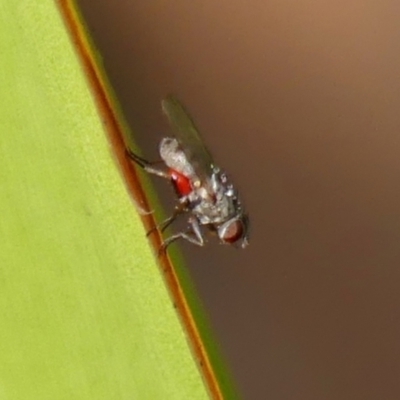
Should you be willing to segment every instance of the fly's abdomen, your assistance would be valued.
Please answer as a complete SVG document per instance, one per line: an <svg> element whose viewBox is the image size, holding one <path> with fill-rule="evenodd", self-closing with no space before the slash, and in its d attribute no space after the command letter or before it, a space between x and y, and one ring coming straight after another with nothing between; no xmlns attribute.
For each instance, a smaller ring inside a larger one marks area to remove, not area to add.
<svg viewBox="0 0 400 400"><path fill-rule="evenodd" d="M191 182L189 178L188 178L184 175L172 169L170 169L171 183L172 181L173 186L178 197L183 197L189 195L193 190Z"/></svg>
<svg viewBox="0 0 400 400"><path fill-rule="evenodd" d="M189 178L193 179L195 178L195 174L193 166L189 163L187 158L185 154L181 148L179 143L176 139L172 138L164 138L161 142L159 148L159 152L161 157L167 166L172 170Z"/></svg>

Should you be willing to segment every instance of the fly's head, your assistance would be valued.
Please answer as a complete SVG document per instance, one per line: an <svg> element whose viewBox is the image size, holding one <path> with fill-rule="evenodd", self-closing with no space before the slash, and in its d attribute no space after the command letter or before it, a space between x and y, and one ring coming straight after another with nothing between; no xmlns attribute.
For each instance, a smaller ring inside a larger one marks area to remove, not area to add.
<svg viewBox="0 0 400 400"><path fill-rule="evenodd" d="M238 245L243 248L247 246L249 242L249 220L247 215L243 209L236 190L228 180L226 174L218 169L215 169L212 180L213 188L216 193L222 194L223 203L225 203L227 207L227 215L221 223L216 226L218 236L222 243Z"/></svg>
<svg viewBox="0 0 400 400"><path fill-rule="evenodd" d="M248 229L249 227L247 214L242 213L234 217L229 220L218 226L217 230L218 236L222 243L227 244L231 244L238 245L242 248L245 248L249 243Z"/></svg>

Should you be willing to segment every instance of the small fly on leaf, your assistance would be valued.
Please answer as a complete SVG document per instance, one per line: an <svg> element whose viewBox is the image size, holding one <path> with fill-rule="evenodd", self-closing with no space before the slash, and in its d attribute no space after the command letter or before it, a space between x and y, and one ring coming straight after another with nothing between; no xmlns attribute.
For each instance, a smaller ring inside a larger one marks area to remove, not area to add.
<svg viewBox="0 0 400 400"><path fill-rule="evenodd" d="M147 172L169 180L172 184L178 198L178 203L173 214L155 228L149 231L148 235L152 233L155 229L159 229L163 232L178 216L183 214L188 216L188 226L186 230L172 235L164 240L159 252L165 252L170 244L179 239L184 239L198 246L203 246L205 242L202 227L205 226L216 233L222 243L238 245L243 248L248 245L249 220L247 215L244 211L235 189L225 173L215 165L213 159L203 143L197 130L191 118L182 105L174 96L170 95L162 101L162 109L167 117L175 135L174 137L167 137L162 139L159 146L159 152L165 167L161 168L156 167L157 162L149 162L127 148L127 156Z"/></svg>

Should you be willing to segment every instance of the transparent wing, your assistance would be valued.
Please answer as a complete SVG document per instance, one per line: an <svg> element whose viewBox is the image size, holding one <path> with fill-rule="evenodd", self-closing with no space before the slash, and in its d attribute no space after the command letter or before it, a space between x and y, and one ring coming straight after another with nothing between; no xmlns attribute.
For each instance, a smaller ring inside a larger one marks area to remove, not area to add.
<svg viewBox="0 0 400 400"><path fill-rule="evenodd" d="M182 146L182 149L193 167L199 179L204 182L211 176L213 161L211 156L201 140L199 133L191 118L182 105L174 96L170 95L163 100L162 101L162 108L168 119L177 139Z"/></svg>

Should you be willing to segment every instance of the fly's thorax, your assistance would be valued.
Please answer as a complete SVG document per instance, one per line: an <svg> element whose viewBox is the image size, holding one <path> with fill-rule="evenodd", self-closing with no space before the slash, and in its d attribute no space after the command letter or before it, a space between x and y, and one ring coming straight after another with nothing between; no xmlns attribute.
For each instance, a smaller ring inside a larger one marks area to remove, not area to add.
<svg viewBox="0 0 400 400"><path fill-rule="evenodd" d="M159 152L162 159L169 168L176 171L190 179L195 179L195 172L192 166L189 162L187 158L178 141L174 138L167 138L162 139L159 146Z"/></svg>
<svg viewBox="0 0 400 400"><path fill-rule="evenodd" d="M233 218L241 209L237 196L237 194L233 187L228 181L226 175L219 170L215 168L210 180L206 184L194 189L189 200L193 206L193 212L195 213L201 224L220 224Z"/></svg>

